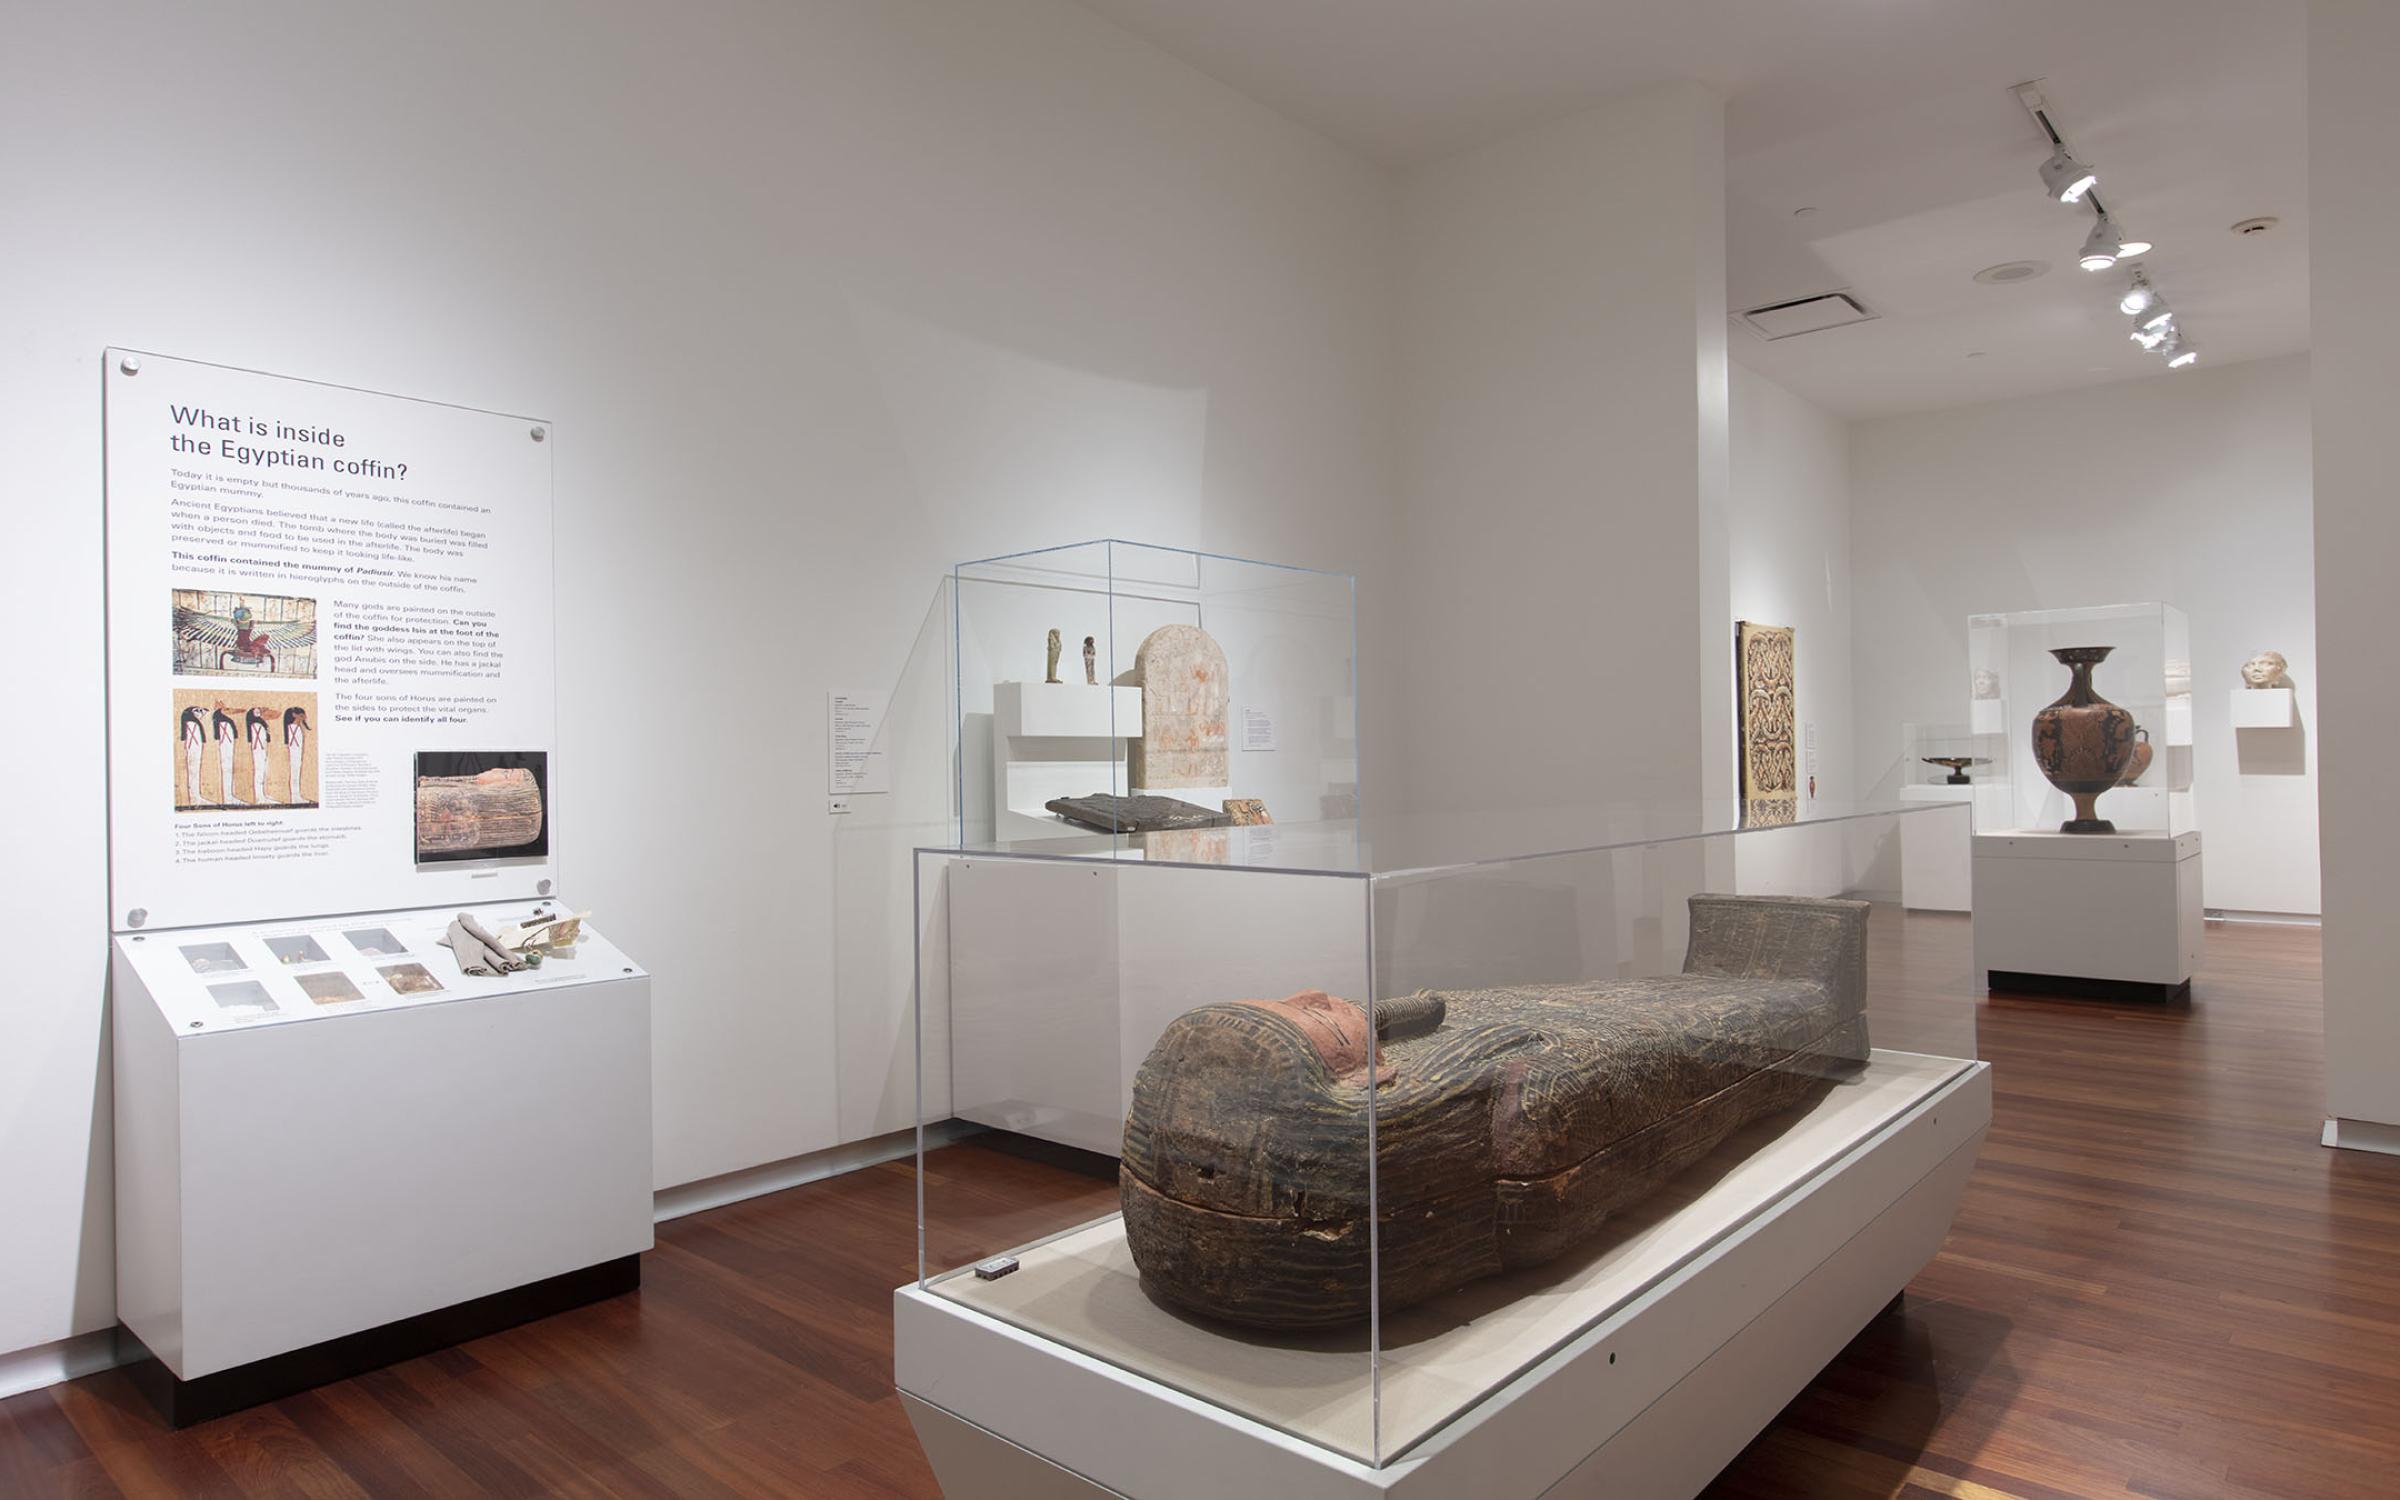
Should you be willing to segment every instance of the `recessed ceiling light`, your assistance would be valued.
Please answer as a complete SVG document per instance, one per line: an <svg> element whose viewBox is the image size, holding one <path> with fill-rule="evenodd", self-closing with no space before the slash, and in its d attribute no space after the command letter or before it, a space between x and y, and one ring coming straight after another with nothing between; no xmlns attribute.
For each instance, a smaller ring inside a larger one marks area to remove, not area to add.
<svg viewBox="0 0 2400 1500"><path fill-rule="evenodd" d="M2018 260L1990 266L1975 273L1972 280L1984 284L2008 284L2034 279L2046 273L2049 268L2048 262L2037 260Z"/></svg>
<svg viewBox="0 0 2400 1500"><path fill-rule="evenodd" d="M2279 218L2272 216L2260 216L2238 222L2230 226L2230 231L2238 235L2247 236L2268 232L2279 226L2280 222Z"/></svg>

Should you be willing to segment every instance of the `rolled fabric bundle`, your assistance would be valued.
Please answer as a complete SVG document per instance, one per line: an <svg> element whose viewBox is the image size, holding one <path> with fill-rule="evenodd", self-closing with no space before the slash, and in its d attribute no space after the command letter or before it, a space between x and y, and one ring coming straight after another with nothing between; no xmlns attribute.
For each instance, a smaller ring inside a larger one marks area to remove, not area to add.
<svg viewBox="0 0 2400 1500"><path fill-rule="evenodd" d="M526 961L506 948L469 913L459 913L448 927L443 941L454 953L464 974L486 976L518 971L526 967Z"/></svg>

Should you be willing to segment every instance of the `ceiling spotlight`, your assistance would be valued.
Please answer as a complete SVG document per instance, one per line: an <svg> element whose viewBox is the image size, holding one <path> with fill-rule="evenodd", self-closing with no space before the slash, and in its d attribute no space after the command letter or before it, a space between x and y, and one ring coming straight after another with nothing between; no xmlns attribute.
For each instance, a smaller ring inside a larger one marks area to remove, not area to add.
<svg viewBox="0 0 2400 1500"><path fill-rule="evenodd" d="M2136 314L2137 327L2145 331L2162 330L2170 325L2175 315L2164 299L2153 291L2149 306L2141 312Z"/></svg>
<svg viewBox="0 0 2400 1500"><path fill-rule="evenodd" d="M2072 204L2078 202L2096 183L2096 173L2078 160L2061 143L2041 167L2040 174L2045 188L2056 201Z"/></svg>
<svg viewBox="0 0 2400 1500"><path fill-rule="evenodd" d="M2137 329L2128 336L2146 351L2160 351L2176 335L2171 320L2162 319L2158 323Z"/></svg>
<svg viewBox="0 0 2400 1500"><path fill-rule="evenodd" d="M2144 346L2164 357L2169 369L2188 368L2197 361L2198 351L2195 345L2184 337L2179 330L2168 327L2158 342Z"/></svg>
<svg viewBox="0 0 2400 1500"><path fill-rule="evenodd" d="M2150 242L2128 237L2123 234L2111 216L2103 213L2098 216L2080 252L2079 264L2088 271L2105 270L2119 261L2138 256L2153 248Z"/></svg>
<svg viewBox="0 0 2400 1500"><path fill-rule="evenodd" d="M2155 289L2137 273L2128 290L2120 300L2120 310L2127 315L2139 317L2160 301Z"/></svg>

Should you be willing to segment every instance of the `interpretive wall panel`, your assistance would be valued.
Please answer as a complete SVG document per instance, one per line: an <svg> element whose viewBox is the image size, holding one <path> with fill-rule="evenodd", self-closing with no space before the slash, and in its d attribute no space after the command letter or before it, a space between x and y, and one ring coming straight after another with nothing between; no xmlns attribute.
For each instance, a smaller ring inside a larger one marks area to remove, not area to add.
<svg viewBox="0 0 2400 1500"><path fill-rule="evenodd" d="M529 897L549 892L556 850L549 758L555 731L551 479L547 425L537 421L112 348L105 353L112 926L124 930Z"/></svg>

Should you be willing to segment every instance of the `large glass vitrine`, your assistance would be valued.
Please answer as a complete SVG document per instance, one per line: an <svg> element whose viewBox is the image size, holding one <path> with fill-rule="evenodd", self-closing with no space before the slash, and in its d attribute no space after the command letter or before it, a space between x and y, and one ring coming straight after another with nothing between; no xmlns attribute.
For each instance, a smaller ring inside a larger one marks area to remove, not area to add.
<svg viewBox="0 0 2400 1500"><path fill-rule="evenodd" d="M1358 804L1354 585L1347 574L1108 539L958 564L953 573L958 838L965 842L1010 844L1124 830L1098 798L1147 796L1180 805L1182 819L1308 821L1353 815ZM1052 808L1061 802L1082 804L1067 816Z"/></svg>
<svg viewBox="0 0 2400 1500"><path fill-rule="evenodd" d="M1968 817L1963 804L1816 809L1793 825L1745 828L1734 803L1676 810L1580 809L1398 820L1373 818L927 848L916 853L922 1291L1359 1463L1382 1465L1412 1451L1550 1354L1830 1173L1844 1157L1957 1086L1975 1064L1975 1013L1965 919L1901 909L1905 821Z"/></svg>

